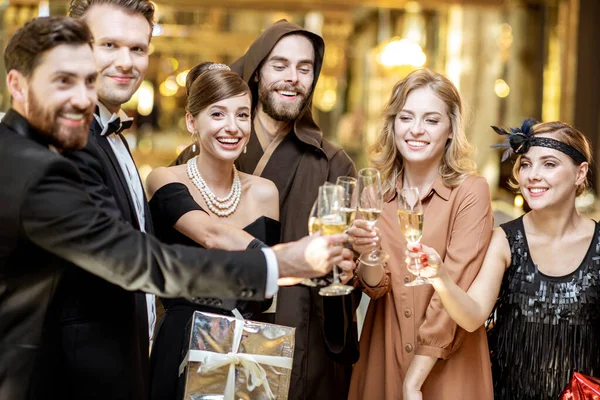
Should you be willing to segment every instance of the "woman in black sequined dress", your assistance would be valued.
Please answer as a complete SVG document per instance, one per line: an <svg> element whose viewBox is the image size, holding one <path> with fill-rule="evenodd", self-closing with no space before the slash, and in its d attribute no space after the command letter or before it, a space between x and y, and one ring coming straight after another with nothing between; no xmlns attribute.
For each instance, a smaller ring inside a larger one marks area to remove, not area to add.
<svg viewBox="0 0 600 400"><path fill-rule="evenodd" d="M591 149L584 135L567 124L556 122L536 124L532 122L509 133L509 145L518 156L514 169L515 186L519 188L532 211L521 217L505 224L495 230L482 269L467 293L453 283L433 250L422 246L429 266L421 273L433 277L435 289L449 314L462 328L472 331L488 320L495 398L509 400L534 400L557 399L574 371L593 376L600 375L600 224L577 213L575 200L587 186ZM416 258L420 253L414 252L408 255Z"/></svg>
<svg viewBox="0 0 600 400"><path fill-rule="evenodd" d="M187 90L186 123L195 144L200 150L200 154L185 165L155 169L147 179L147 186L151 196L150 205L157 237L165 242L230 250L241 250L251 247L271 246L279 242L280 234L278 190L271 181L235 170L234 163L247 144L251 129L251 100L249 87L239 76L221 64L203 63L193 68L187 75ZM151 400L178 399L178 369L185 349L186 329L188 322L195 311L201 311L229 315L235 307L248 319L254 319L270 306L271 302L244 301L216 298L196 298L192 301L180 299L161 299L166 311L159 323L151 354Z"/></svg>

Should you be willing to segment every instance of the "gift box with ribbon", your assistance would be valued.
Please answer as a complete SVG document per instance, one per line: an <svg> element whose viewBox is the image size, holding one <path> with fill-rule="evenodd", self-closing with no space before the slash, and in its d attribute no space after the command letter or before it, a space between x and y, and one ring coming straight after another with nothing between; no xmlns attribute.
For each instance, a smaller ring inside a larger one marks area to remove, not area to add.
<svg viewBox="0 0 600 400"><path fill-rule="evenodd" d="M600 400L600 379L584 375L577 372L574 372L569 383L561 395L560 400Z"/></svg>
<svg viewBox="0 0 600 400"><path fill-rule="evenodd" d="M192 317L188 326L189 338L189 347L179 368L180 378L184 387L182 400L214 399L233 400L243 399L264 400L286 400L288 395L295 341L295 328L246 320L234 309L234 317L196 311Z"/></svg>

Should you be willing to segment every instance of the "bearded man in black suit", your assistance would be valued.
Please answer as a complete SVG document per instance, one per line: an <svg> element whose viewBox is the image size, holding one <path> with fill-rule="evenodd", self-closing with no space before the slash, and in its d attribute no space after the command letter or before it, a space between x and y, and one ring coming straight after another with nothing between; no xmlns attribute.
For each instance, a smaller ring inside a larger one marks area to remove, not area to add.
<svg viewBox="0 0 600 400"><path fill-rule="evenodd" d="M225 297L259 301L277 291L277 277L311 277L325 275L335 262L348 271L352 270L351 254L340 247L345 235L302 239L296 243L279 245L272 248L234 252L163 245L150 235L138 232L129 224L109 215L92 202L74 165L59 153L84 147L95 107L97 73L92 54L92 35L84 22L64 17L47 17L34 20L18 30L10 40L4 54L8 88L12 99L12 106L0 123L0 269L0 398L13 400L36 399L141 399L146 388L136 379L115 386L103 373L111 368L121 369L122 365L97 357L102 350L114 354L110 346L127 346L131 343L108 343L97 349L78 342L96 328L101 329L102 325L83 324L75 336L64 329L70 317L75 325L80 317L73 312L72 299L86 289L72 281L73 271L81 269L126 290L141 290L167 297ZM141 376L140 370L135 370L128 376Z"/></svg>

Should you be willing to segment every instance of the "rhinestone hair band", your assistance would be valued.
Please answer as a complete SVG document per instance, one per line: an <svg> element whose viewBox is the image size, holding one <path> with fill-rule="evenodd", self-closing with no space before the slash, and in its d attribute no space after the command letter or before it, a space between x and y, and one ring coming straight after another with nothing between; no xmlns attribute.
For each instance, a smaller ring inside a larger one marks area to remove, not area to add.
<svg viewBox="0 0 600 400"><path fill-rule="evenodd" d="M213 63L207 67L207 70L213 70L222 69L230 71L231 70L230 67L224 64L218 63Z"/></svg>

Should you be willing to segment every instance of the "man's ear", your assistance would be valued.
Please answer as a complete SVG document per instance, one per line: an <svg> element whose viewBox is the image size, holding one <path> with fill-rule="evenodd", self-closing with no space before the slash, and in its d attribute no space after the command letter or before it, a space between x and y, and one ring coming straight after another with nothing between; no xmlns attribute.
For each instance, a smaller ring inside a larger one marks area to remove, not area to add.
<svg viewBox="0 0 600 400"><path fill-rule="evenodd" d="M259 81L259 74L258 69L256 72L255 70L254 78L254 82L258 83Z"/></svg>
<svg viewBox="0 0 600 400"><path fill-rule="evenodd" d="M13 69L8 72L7 77L7 87L14 102L25 105L27 101L28 87L28 79L20 72Z"/></svg>

